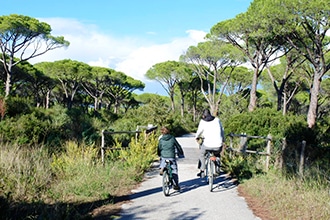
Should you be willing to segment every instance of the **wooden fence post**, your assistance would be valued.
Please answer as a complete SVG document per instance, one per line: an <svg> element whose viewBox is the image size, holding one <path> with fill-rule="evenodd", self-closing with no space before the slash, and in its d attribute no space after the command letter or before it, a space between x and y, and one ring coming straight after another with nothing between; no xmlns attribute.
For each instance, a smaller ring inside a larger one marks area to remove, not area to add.
<svg viewBox="0 0 330 220"><path fill-rule="evenodd" d="M240 142L240 151L244 154L246 153L247 143L247 137L246 133L242 133L241 135Z"/></svg>
<svg viewBox="0 0 330 220"><path fill-rule="evenodd" d="M101 135L101 158L103 166L104 164L104 146L105 148L104 144L105 146L104 135L104 130L103 128Z"/></svg>
<svg viewBox="0 0 330 220"><path fill-rule="evenodd" d="M266 172L268 171L269 167L270 156L271 150L271 144L272 136L269 134L268 133L267 140L266 155Z"/></svg>
<svg viewBox="0 0 330 220"><path fill-rule="evenodd" d="M306 145L306 141L302 141L301 151L300 153L300 157L299 172L300 176L303 176L304 164L304 153Z"/></svg>

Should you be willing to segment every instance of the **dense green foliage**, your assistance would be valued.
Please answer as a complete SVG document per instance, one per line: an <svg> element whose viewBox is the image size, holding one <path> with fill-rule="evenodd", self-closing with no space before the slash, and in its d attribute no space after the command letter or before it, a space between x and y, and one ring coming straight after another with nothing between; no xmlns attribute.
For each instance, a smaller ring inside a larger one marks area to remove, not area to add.
<svg viewBox="0 0 330 220"><path fill-rule="evenodd" d="M253 112L247 112L239 114L234 115L228 119L226 121L224 126L226 127L226 133L233 133L237 134L244 133L251 135L262 136L266 136L270 134L275 138L284 138L282 137L294 138L302 140L305 136L295 137L290 137L293 135L300 135L290 129L296 128L301 129L307 129L307 128L304 116L300 116L288 115L283 116L281 112L271 108L262 108L257 110Z"/></svg>
<svg viewBox="0 0 330 220"><path fill-rule="evenodd" d="M307 145L304 152L304 157L309 159L305 164L305 169L312 169L317 168L317 175L321 175L330 176L327 159L330 156L328 138L329 124L326 120L322 120L322 123L318 124L317 129L312 130L307 127L304 116L286 115L284 116L279 112L274 109L265 108L259 109L253 112L248 112L231 116L224 123L227 135L226 145L229 146L231 141L233 141L234 147L238 148L240 139L236 137L231 139L230 134L245 134L249 136L255 136L266 137L270 134L272 139L271 160L271 168L279 168L280 159L284 161L284 165L280 168L289 173L294 174L298 173L299 164L299 160L297 160L300 156L302 141L306 141ZM228 171L232 172L235 176L241 180L252 177L253 174L264 172L264 161L260 155L256 155L250 154L233 156L231 152L225 152L225 156L223 160L224 165ZM249 150L253 150L265 153L267 141L263 138L260 139L248 138L247 147Z"/></svg>

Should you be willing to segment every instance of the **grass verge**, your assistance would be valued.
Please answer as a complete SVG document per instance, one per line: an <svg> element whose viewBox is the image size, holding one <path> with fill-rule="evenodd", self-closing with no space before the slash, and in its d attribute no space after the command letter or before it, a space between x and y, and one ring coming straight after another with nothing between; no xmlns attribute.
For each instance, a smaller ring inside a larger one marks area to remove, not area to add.
<svg viewBox="0 0 330 220"><path fill-rule="evenodd" d="M129 148L123 148L114 155L109 154L104 164L101 163L99 156L99 148L94 146L79 145L73 142L68 142L64 147L65 150L51 155L45 147L25 148L4 145L0 146L0 219L8 220L13 219L46 219L50 220L61 219L96 219L104 217L108 219L117 214L121 203L127 200L131 189L135 187L142 179L145 170L149 168L156 155L155 145L157 138L150 137L148 140L142 140L139 142L132 142Z"/></svg>
<svg viewBox="0 0 330 220"><path fill-rule="evenodd" d="M297 177L288 178L275 171L271 171L266 175L260 175L248 180L245 180L239 187L239 192L246 200L249 206L254 212L258 216L262 219L272 220L307 219L327 220L330 219L330 200L329 187L322 185L316 184L310 180L303 180Z"/></svg>

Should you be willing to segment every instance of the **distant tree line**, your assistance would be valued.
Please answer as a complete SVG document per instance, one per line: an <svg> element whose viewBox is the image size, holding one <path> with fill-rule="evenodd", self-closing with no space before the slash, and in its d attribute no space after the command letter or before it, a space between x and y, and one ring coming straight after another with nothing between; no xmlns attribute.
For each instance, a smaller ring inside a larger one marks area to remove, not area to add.
<svg viewBox="0 0 330 220"><path fill-rule="evenodd" d="M144 89L144 83L134 79L121 72L108 68L90 66L83 62L67 59L50 62L43 62L32 65L27 60L57 48L69 46L69 42L62 37L52 37L50 26L33 18L21 15L0 16L0 37L1 61L3 65L0 69L0 79L3 83L0 111L3 120L6 116L7 108L15 105L6 103L12 97L27 99L32 106L47 109L58 104L69 110L77 108L87 113L90 108L95 113L104 110L123 118L128 111L156 104L153 108L164 108L163 114L174 118L177 113L185 123L197 123L202 108L210 108L213 113L221 116L224 121L232 115L255 111L258 108L273 108L285 115L290 113L305 116L307 127L313 129L319 119L328 117L330 105L329 98L330 83L329 74L330 62L329 57L329 19L330 3L322 0L304 1L295 0L291 1L254 0L246 12L239 14L235 17L215 24L205 37L205 41L190 47L180 56L178 61L171 60L155 64L145 74L147 78L158 81L169 95L165 98L155 94L146 94L136 95L135 91ZM149 118L151 122L159 121L155 118Z"/></svg>

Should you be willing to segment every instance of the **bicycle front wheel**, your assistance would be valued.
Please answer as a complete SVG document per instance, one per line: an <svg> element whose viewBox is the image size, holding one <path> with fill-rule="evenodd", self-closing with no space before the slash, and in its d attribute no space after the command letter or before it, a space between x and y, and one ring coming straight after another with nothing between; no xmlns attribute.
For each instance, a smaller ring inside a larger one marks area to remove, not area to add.
<svg viewBox="0 0 330 220"><path fill-rule="evenodd" d="M163 192L165 196L169 196L170 186L171 188L171 183L169 175L167 171L166 170L163 174L162 185Z"/></svg>

